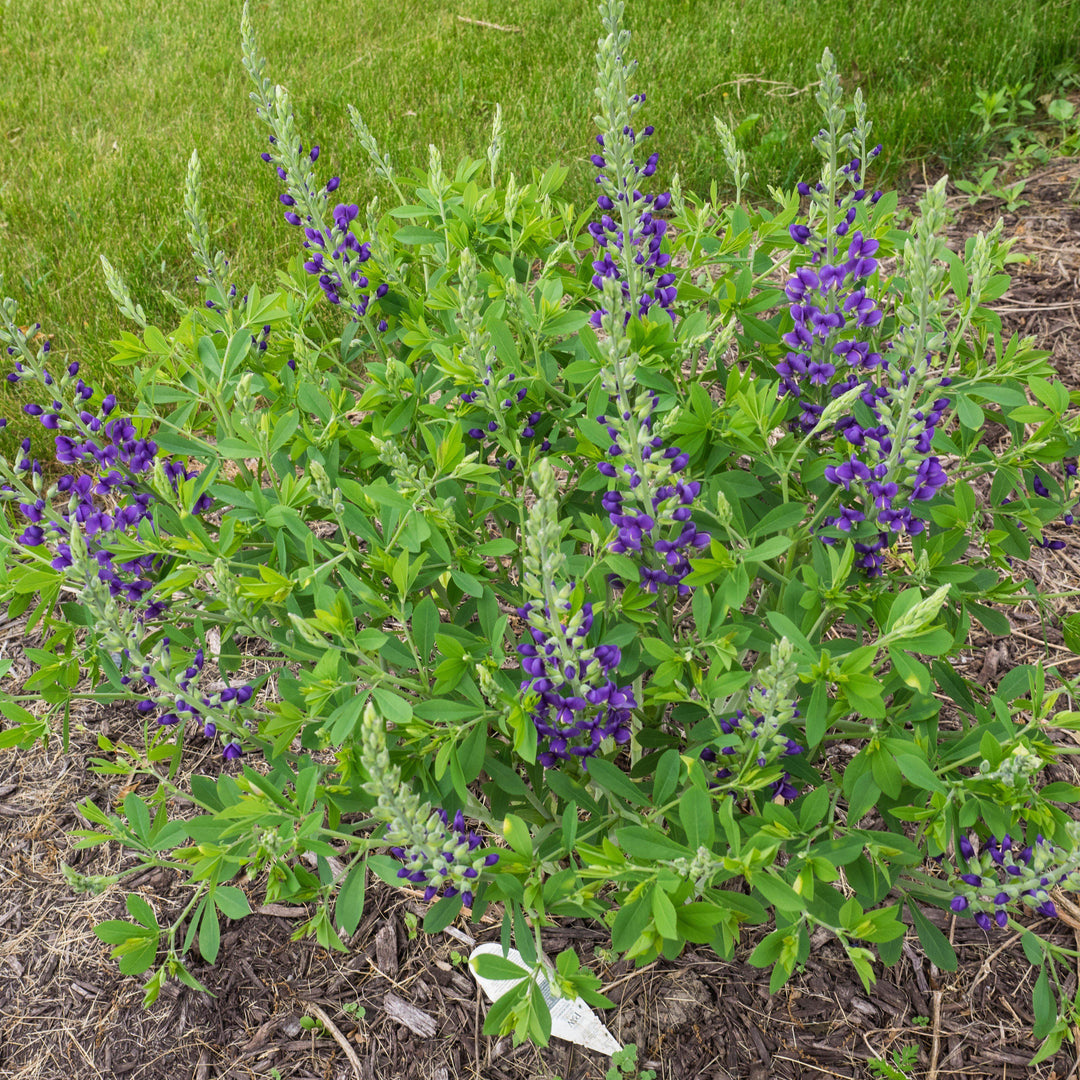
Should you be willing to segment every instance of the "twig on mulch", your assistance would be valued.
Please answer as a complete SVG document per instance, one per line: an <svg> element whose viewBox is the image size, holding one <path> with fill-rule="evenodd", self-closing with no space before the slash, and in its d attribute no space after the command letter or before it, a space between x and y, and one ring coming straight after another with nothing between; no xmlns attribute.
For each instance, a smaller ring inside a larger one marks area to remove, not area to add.
<svg viewBox="0 0 1080 1080"><path fill-rule="evenodd" d="M943 990L940 986L935 986L932 995L932 1041L930 1065L927 1075L927 1080L936 1080L938 1072L938 1064L940 1052L941 1028L941 1006ZM953 946L956 923L955 914L950 921L949 942ZM940 973L936 967L932 965L930 970L940 979Z"/></svg>
<svg viewBox="0 0 1080 1080"><path fill-rule="evenodd" d="M357 1080L363 1080L363 1074L360 1060L355 1051L325 1011L317 1004L307 1002L302 1004L306 1011L317 1018L326 1030L342 1049L353 1068Z"/></svg>

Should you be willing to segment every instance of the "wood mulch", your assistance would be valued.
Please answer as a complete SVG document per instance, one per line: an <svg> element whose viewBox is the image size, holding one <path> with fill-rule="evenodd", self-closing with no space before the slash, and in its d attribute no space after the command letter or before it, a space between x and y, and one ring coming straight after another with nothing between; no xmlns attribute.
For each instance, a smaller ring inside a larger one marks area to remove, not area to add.
<svg viewBox="0 0 1080 1080"><path fill-rule="evenodd" d="M376 884L369 893L367 914L344 954L329 953L310 942L290 940L304 910L272 905L224 930L218 967L193 966L213 997L169 983L154 1006L144 1011L140 981L121 977L91 928L98 920L126 917L120 888L96 896L74 893L59 869L65 863L85 874L109 874L130 862L110 845L76 852L66 832L87 825L76 807L87 797L103 808L118 805L128 778L91 772L98 736L139 742L140 721L131 703L105 708L89 705L73 716L70 746L0 754L0 1075L12 1080L287 1078L291 1080L600 1080L611 1063L601 1055L558 1042L543 1051L480 1035L484 1006L464 962L472 941L498 940L498 925L460 923L434 938L413 930L424 909L413 895ZM606 932L588 924L567 924L545 937L551 954L571 946L602 978L615 1006L602 1016L617 1039L639 1047L639 1062L666 1080L811 1080L872 1076L870 1061L912 1044L919 1049L913 1077L1063 1080L1076 1075L1076 1048L1067 1043L1052 1060L1030 1068L1033 972L1014 933L983 934L970 921L930 912L955 945L961 963L956 973L938 972L909 940L900 961L866 994L837 945L821 935L804 968L779 994L769 995L766 975L745 962L759 935L747 938L730 964L699 948L637 970L605 953ZM1013 267L1014 285L997 306L1007 327L1035 336L1070 389L1080 389L1080 162L1060 161L1031 176L1024 194L1031 204L1006 218L1005 232L1027 260ZM1043 626L1036 611L1017 610L1009 639L974 638L961 661L967 676L992 684L1017 663L1066 657L1056 619ZM1070 546L1061 552L1035 551L1030 571L1058 592L1080 584L1080 558ZM966 196L954 196L948 236L952 247L995 221L1001 204L968 208ZM137 883L163 921L182 909L185 891L166 872L154 872ZM1034 929L1066 948L1080 947L1080 910L1062 903L1062 918L1031 923ZM0 627L0 655L16 658L15 676L26 673L24 619ZM1055 766L1055 779L1079 780L1069 758ZM1063 988L1071 997L1078 990L1075 970ZM320 1021L313 1030L300 1024L304 1016Z"/></svg>

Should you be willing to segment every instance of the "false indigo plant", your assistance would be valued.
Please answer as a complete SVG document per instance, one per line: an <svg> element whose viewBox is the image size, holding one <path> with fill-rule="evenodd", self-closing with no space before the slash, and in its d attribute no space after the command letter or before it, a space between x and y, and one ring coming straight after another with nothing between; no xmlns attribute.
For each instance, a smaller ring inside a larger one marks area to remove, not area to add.
<svg viewBox="0 0 1080 1080"><path fill-rule="evenodd" d="M76 700L129 701L139 735L99 745L95 768L139 779L119 809L83 802L85 846L113 840L190 881L190 900L167 926L136 896L132 916L97 927L128 974L148 972L147 1000L172 976L196 987L189 952L217 960L220 921L250 912L247 893L310 905L301 931L336 949L358 928L371 879L421 890L431 931L464 914L494 913L528 965L539 970L551 920L585 917L609 928L613 949L640 964L694 945L731 957L749 924L769 927L751 956L776 992L809 954L811 935L833 934L868 987L913 931L940 969L957 960L925 909L971 919L989 935L1021 929L1037 976L1036 1030L1051 1055L1066 1032L1051 988L1062 953L1027 927L1080 885L1075 786L1044 781L1061 748L1046 729L1080 727L1080 715L1059 705L1076 683L1047 662L1019 666L986 688L962 665L971 632L1007 636L1014 608L1042 600L1025 568L1035 542L1053 559L1064 542L1044 530L1072 510L1080 432L1075 403L1032 340L1006 337L990 306L1008 286L1000 227L952 253L942 238L944 185L926 192L910 234L897 228L895 195L871 190L870 123L858 94L850 131L831 54L820 65L822 175L758 209L743 204L749 170L729 124L717 121L737 200L726 206L659 184L620 1L602 2L596 151L598 222L559 201L562 166L501 180L499 112L487 153L448 169L433 147L426 172L399 175L355 109L349 113L362 150L395 205L341 201L285 90L272 84L245 9L241 50L270 139L261 152L282 186L277 211L303 251L268 295L212 244L193 154L183 205L202 299L165 330L151 326L115 268L102 264L118 309L140 332L119 334L115 362L130 367L140 406L119 418L110 387L92 388L3 308L12 392L39 391L24 413L38 419L66 476L51 480L36 436L1 464L5 602L44 635L25 684L4 683L2 747L48 739ZM534 980L524 979L490 1011L486 1029L546 1040L551 1020ZM568 952L547 976L598 1005L597 979ZM221 749L188 784L177 766L210 739ZM117 876L70 874L77 889L114 888ZM1061 625L1067 649L1080 649L1075 615Z"/></svg>

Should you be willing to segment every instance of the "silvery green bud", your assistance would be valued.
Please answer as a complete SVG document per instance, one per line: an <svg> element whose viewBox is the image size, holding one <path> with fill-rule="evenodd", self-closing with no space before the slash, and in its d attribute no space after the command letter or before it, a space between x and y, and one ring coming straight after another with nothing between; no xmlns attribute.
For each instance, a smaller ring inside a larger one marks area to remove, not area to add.
<svg viewBox="0 0 1080 1080"><path fill-rule="evenodd" d="M349 118L360 145L368 156L374 167L376 174L390 182L394 175L394 171L389 153L381 153L375 138L368 128L358 110L354 106L348 105L348 112Z"/></svg>
<svg viewBox="0 0 1080 1080"><path fill-rule="evenodd" d="M733 519L733 509L729 501L723 491L718 490L716 494L716 515L720 523L725 527L729 527Z"/></svg>
<svg viewBox="0 0 1080 1080"><path fill-rule="evenodd" d="M129 290L123 279L102 253L100 260L104 274L107 287L121 314L144 329L149 325L142 307L134 303Z"/></svg>
<svg viewBox="0 0 1080 1080"><path fill-rule="evenodd" d="M750 176L746 168L746 154L737 148L734 134L729 126L718 117L714 117L714 123L721 145L721 149L725 163L732 175L736 189L736 203L740 203L742 191Z"/></svg>
<svg viewBox="0 0 1080 1080"><path fill-rule="evenodd" d="M922 599L900 617L882 640L884 644L917 634L927 627L937 616L944 604L951 587L947 584L938 588L929 596Z"/></svg>
<svg viewBox="0 0 1080 1080"><path fill-rule="evenodd" d="M490 184L494 188L498 165L502 147L502 117L501 104L496 103L491 140L487 153L489 164L489 172Z"/></svg>

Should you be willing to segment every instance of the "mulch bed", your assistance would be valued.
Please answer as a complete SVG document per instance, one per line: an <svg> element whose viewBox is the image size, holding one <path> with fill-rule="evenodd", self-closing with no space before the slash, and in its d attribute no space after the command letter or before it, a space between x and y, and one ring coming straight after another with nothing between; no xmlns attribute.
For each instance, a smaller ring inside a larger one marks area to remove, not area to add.
<svg viewBox="0 0 1080 1080"><path fill-rule="evenodd" d="M375 884L369 892L367 913L346 954L328 953L309 941L290 940L304 910L272 906L224 930L218 967L193 966L213 997L170 982L153 1008L143 1010L141 981L121 977L91 927L101 919L126 917L120 888L95 896L74 894L59 870L63 862L88 875L116 872L125 857L110 846L75 851L66 831L85 826L76 805L88 797L104 808L120 802L126 778L90 772L99 733L136 742L140 721L130 702L105 709L90 705L73 717L69 753L58 746L0 754L0 1074L12 1080L279 1078L294 1080L553 1080L601 1080L609 1059L557 1041L543 1051L479 1034L485 1010L465 963L471 941L498 940L498 924L459 925L431 938L410 928L424 907L410 894ZM757 939L747 937L733 963L698 948L638 970L605 954L606 933L588 924L569 924L545 935L550 954L571 946L602 978L615 1006L602 1016L621 1043L637 1043L640 1063L668 1078L811 1080L871 1076L869 1061L912 1043L919 1048L913 1076L1062 1079L1076 1075L1073 1046L1033 1069L1030 996L1035 976L1014 933L983 934L970 921L931 911L956 948L961 964L955 973L939 972L909 940L901 960L866 994L837 945L822 934L804 967L779 994L769 995L767 975L745 963ZM1024 194L1031 204L1005 219L1005 236L1017 236L1013 289L996 305L1008 329L1035 336L1070 389L1080 388L1080 202L1068 200L1080 177L1080 163L1070 159L1031 174ZM1006 642L976 637L962 660L965 675L991 685L1013 665L1045 657L1044 628L1035 611L1019 609ZM1080 567L1070 552L1035 550L1032 576L1059 590L1077 586ZM961 195L951 199L950 247L994 223L1001 204L970 207ZM182 909L185 891L166 872L154 872L137 883L163 919ZM1080 911L1063 906L1062 919L1032 923L1033 929L1070 949L1080 945ZM22 656L25 619L0 626L0 656L16 657L16 672L29 670ZM1064 657L1059 629L1051 624L1045 633L1051 660ZM1055 779L1080 780L1068 757L1055 766ZM313 1031L300 1024L304 1016L320 1020ZM1076 994L1075 971L1064 989Z"/></svg>

